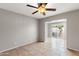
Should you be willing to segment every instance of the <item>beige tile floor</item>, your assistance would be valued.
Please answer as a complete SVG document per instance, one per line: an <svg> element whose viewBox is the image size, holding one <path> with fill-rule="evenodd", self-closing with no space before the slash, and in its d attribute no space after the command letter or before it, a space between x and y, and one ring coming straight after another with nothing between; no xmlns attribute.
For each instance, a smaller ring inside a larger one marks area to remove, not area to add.
<svg viewBox="0 0 79 59"><path fill-rule="evenodd" d="M79 56L79 52L70 51L66 49L65 40L61 39L57 39L53 38L51 39L50 39L46 42L38 42L27 45L21 47L11 50L1 53L0 54L2 56Z"/></svg>

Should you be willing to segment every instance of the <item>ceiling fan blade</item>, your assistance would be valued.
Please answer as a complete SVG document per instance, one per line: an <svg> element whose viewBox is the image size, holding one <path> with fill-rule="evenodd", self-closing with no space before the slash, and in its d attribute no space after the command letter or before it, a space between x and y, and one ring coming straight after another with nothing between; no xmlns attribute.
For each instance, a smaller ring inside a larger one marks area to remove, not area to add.
<svg viewBox="0 0 79 59"><path fill-rule="evenodd" d="M42 6L40 5L45 5L46 7L47 3L38 3L38 7Z"/></svg>
<svg viewBox="0 0 79 59"><path fill-rule="evenodd" d="M56 9L54 8L46 8L47 11L56 11Z"/></svg>
<svg viewBox="0 0 79 59"><path fill-rule="evenodd" d="M46 15L45 11L44 13L43 11L43 15Z"/></svg>
<svg viewBox="0 0 79 59"><path fill-rule="evenodd" d="M26 6L34 8L38 8L37 7L27 4Z"/></svg>
<svg viewBox="0 0 79 59"><path fill-rule="evenodd" d="M38 7L40 7L42 4L43 3L38 3Z"/></svg>
<svg viewBox="0 0 79 59"><path fill-rule="evenodd" d="M36 11L31 14L34 14L38 12L39 11Z"/></svg>

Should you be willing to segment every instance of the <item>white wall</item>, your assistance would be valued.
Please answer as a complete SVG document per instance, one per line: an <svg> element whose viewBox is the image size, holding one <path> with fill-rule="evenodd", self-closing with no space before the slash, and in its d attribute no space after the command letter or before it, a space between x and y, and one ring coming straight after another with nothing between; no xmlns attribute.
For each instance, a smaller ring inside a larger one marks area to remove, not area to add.
<svg viewBox="0 0 79 59"><path fill-rule="evenodd" d="M31 18L30 18L26 16L22 15L12 12L7 11L2 9L0 9L0 52L3 51L13 48L26 44L27 44L37 41L38 37L38 20Z"/></svg>
<svg viewBox="0 0 79 59"><path fill-rule="evenodd" d="M79 50L79 10L74 10L76 11L73 11L61 14L53 16L43 19L40 20L40 41L44 41L45 39L45 22L55 20L63 19L67 19L67 48L76 49L74 50Z"/></svg>

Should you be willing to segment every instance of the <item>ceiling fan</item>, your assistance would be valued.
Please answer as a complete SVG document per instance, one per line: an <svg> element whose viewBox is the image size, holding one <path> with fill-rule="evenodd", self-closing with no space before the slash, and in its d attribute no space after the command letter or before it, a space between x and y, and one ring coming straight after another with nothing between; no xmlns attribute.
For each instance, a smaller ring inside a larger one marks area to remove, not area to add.
<svg viewBox="0 0 79 59"><path fill-rule="evenodd" d="M26 6L34 8L36 8L36 11L31 14L34 14L38 12L43 13L41 14L46 15L45 11L56 11L56 8L46 8L46 5L49 3L38 3L38 7L31 5L27 4Z"/></svg>

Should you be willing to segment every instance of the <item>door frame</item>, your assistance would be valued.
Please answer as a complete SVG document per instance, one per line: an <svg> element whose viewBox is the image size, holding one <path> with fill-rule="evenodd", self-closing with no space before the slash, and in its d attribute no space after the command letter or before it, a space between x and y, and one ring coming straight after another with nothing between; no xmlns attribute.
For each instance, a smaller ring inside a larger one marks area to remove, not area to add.
<svg viewBox="0 0 79 59"><path fill-rule="evenodd" d="M45 38L44 42L47 42L48 38L48 24L51 23L60 22L64 22L65 20L66 24L65 22L66 27L65 31L66 33L65 34L66 44L67 42L67 19L57 19L59 20L55 20L47 21L45 23L45 31L44 36L45 34Z"/></svg>

